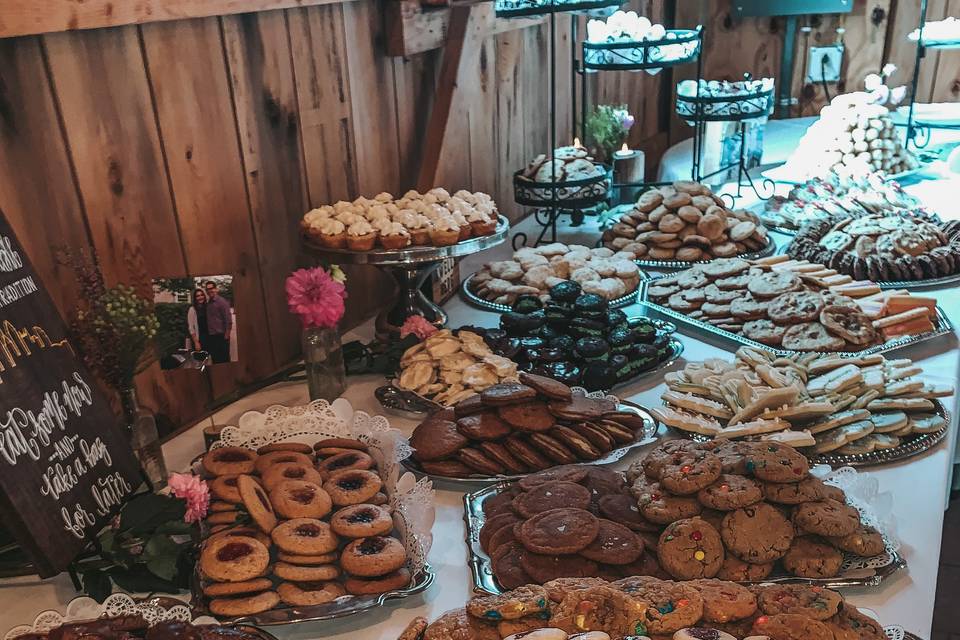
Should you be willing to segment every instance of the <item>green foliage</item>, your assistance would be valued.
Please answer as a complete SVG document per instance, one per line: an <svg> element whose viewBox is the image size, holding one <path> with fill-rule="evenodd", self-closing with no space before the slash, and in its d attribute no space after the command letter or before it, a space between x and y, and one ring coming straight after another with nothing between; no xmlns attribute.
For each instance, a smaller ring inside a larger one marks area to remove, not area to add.
<svg viewBox="0 0 960 640"><path fill-rule="evenodd" d="M155 314L158 320L159 327L156 340L157 346L161 353L168 354L177 349L183 348L189 336L189 331L187 323L187 313L190 303L156 303L155 308Z"/></svg>
<svg viewBox="0 0 960 640"><path fill-rule="evenodd" d="M597 105L587 117L585 125L587 146L597 160L607 163L611 161L614 152L619 149L626 140L634 120L629 114L626 105Z"/></svg>

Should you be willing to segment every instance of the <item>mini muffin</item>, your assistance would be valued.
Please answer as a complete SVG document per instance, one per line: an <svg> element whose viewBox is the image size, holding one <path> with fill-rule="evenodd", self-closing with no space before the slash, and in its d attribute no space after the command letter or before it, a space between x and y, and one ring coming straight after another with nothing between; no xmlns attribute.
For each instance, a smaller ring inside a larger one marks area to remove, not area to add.
<svg viewBox="0 0 960 640"><path fill-rule="evenodd" d="M401 223L387 221L378 226L380 244L386 249L393 250L405 248L411 244L411 235Z"/></svg>
<svg viewBox="0 0 960 640"><path fill-rule="evenodd" d="M414 246L422 246L430 244L430 236L428 227L429 223L428 219L424 216L415 212L411 209L403 209L392 219L405 227L410 236L410 244Z"/></svg>
<svg viewBox="0 0 960 640"><path fill-rule="evenodd" d="M437 217L432 222L430 233L430 238L434 246L450 246L456 244L459 240L460 226L451 216Z"/></svg>
<svg viewBox="0 0 960 640"><path fill-rule="evenodd" d="M373 249L377 236L375 229L365 220L361 219L350 225L347 231L347 245L350 250L357 251L369 251Z"/></svg>
<svg viewBox="0 0 960 640"><path fill-rule="evenodd" d="M345 225L336 219L326 218L319 221L311 228L317 232L313 235L322 245L328 248L341 249L345 247L347 238L346 229Z"/></svg>
<svg viewBox="0 0 960 640"><path fill-rule="evenodd" d="M487 213L482 207L475 207L466 217L470 224L473 237L479 237L492 234L496 229L497 223L496 216L493 212Z"/></svg>

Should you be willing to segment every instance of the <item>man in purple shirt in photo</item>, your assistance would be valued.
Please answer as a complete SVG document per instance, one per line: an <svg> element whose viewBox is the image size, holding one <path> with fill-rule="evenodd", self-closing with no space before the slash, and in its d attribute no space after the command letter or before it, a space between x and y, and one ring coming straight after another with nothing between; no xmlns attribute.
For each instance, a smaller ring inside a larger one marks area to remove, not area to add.
<svg viewBox="0 0 960 640"><path fill-rule="evenodd" d="M232 327L232 320L231 303L220 295L216 283L208 281L203 284L208 300L206 307L209 354L214 364L230 362L230 339Z"/></svg>

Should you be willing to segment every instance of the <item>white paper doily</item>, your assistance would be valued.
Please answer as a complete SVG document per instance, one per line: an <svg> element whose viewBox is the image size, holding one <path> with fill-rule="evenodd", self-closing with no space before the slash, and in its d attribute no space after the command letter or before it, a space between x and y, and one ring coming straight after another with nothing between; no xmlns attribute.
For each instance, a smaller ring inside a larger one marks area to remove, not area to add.
<svg viewBox="0 0 960 640"><path fill-rule="evenodd" d="M167 621L190 622L194 624L220 624L214 618L205 616L194 619L187 603L169 605L163 604L155 598L138 601L129 595L122 593L114 593L106 598L102 604L87 596L78 597L69 602L63 613L53 610L40 612L31 625L21 625L11 628L2 639L9 640L28 633L44 633L68 623L94 620L103 617L113 617L129 615L140 615L151 625ZM168 603L175 598L163 598Z"/></svg>
<svg viewBox="0 0 960 640"><path fill-rule="evenodd" d="M219 440L211 445L211 449L227 446L236 446L256 449L267 444L282 442L298 442L310 445L321 439L339 437L358 439L368 445L370 455L375 459L384 483L384 489L394 513L395 524L407 551L408 567L413 575L419 574L426 564L426 558L432 544L432 529L435 519L434 494L431 480L425 478L418 481L411 472L401 473L400 461L412 454L407 440L399 430L392 428L385 417L369 415L361 411L355 411L347 399L338 398L332 404L322 400L312 402L307 405L288 407L277 405L267 408L264 412L252 411L242 415L236 427L230 426L223 429Z"/></svg>

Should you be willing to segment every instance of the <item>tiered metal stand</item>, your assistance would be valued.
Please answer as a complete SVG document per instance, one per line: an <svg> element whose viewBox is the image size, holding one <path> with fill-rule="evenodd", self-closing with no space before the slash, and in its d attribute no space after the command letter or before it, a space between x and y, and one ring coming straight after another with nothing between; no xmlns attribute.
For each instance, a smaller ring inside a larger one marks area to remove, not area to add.
<svg viewBox="0 0 960 640"><path fill-rule="evenodd" d="M927 20L928 0L920 0L920 20L918 31L917 47L911 84L909 111L906 123L906 142L908 149L911 144L917 149L921 149L927 146L930 141L932 130L938 129L947 130L960 130L960 121L954 122L927 122L916 119L915 107L921 62L926 56L928 50L939 50L960 49L960 40L925 40L924 31Z"/></svg>

